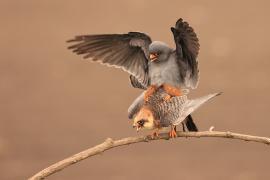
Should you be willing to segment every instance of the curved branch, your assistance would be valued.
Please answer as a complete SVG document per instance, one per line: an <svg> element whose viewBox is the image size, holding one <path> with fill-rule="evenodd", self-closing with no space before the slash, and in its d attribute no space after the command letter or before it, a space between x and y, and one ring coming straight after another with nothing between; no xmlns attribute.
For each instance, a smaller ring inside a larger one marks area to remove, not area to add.
<svg viewBox="0 0 270 180"><path fill-rule="evenodd" d="M152 139L151 136L147 136L131 137L120 139L115 141L110 138L109 138L102 143L98 145L76 154L63 160L56 163L39 172L33 176L28 179L30 180L38 180L43 179L57 172L62 170L67 167L78 162L90 157L101 153L112 148L114 148L120 146L143 142L148 142L154 140L161 140L159 139L169 140L169 138L168 133L161 133L158 138L156 138ZM212 131L211 127L209 131L195 132L182 132L178 131L177 133L177 137L211 137L226 138L242 140L247 141L251 141L265 144L270 145L270 138L264 137L254 136L228 132Z"/></svg>

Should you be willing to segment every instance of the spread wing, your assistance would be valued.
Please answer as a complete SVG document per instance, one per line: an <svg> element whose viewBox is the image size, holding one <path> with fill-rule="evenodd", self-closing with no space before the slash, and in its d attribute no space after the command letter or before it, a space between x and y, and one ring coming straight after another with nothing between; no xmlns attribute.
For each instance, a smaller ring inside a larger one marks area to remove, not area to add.
<svg viewBox="0 0 270 180"><path fill-rule="evenodd" d="M128 109L128 117L129 119L133 119L142 107L144 103L144 93L146 92L144 92L140 94L133 102Z"/></svg>
<svg viewBox="0 0 270 180"><path fill-rule="evenodd" d="M192 27L190 27L188 23L184 21L181 17L176 23L175 27L171 27L171 30L173 34L176 46L176 56L178 60L179 65L181 69L181 73L184 73L186 87L196 88L198 83L199 76L199 72L197 58L199 51L199 47L200 47L198 38Z"/></svg>
<svg viewBox="0 0 270 180"><path fill-rule="evenodd" d="M106 65L118 68L122 68L125 72L126 71L137 79L142 85L147 86L148 80L148 68L149 46L151 43L151 38L147 35L143 33L137 32L130 32L127 34L111 34L89 35L85 35L77 36L73 39L66 42L72 42L76 44L67 47L74 50L72 51L77 54L83 54L85 58L89 58L93 61L96 61Z"/></svg>

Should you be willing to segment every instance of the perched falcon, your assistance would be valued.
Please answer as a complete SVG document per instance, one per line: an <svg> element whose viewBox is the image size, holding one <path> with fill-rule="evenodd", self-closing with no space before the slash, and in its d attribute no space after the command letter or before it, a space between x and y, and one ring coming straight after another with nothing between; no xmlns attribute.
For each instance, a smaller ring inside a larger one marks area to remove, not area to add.
<svg viewBox="0 0 270 180"><path fill-rule="evenodd" d="M133 127L136 127L138 131L142 129L147 129L154 130L153 137L158 135L158 131L163 128L171 126L171 130L169 133L170 138L176 137L176 126L182 123L187 125L187 117L199 107L206 102L212 98L221 94L219 93L215 93L204 96L193 100L189 100L186 95L176 96L177 97L172 97L170 101L164 101L163 98L167 95L164 90L158 89L153 95L149 97L149 101L146 103L144 103L143 94L138 97L132 104L129 108L128 113L129 111L129 118L133 120Z"/></svg>
<svg viewBox="0 0 270 180"><path fill-rule="evenodd" d="M198 74L199 74L197 58L199 50L199 44L198 39L192 27L182 19L179 19L176 23L175 27L171 28L177 48L174 49L162 42L156 41L152 42L151 38L146 34L139 32L130 32L126 34L111 34L89 35L85 35L77 36L73 39L68 41L76 44L67 47L77 54L83 54L84 58L88 58L106 65L122 69L130 74L130 80L133 87L144 89L148 89L145 95L145 100L147 101L150 95L154 93L158 88L162 87L169 94L164 98L168 99L172 96L177 96L181 95L181 88L196 88L198 83Z"/></svg>
<svg viewBox="0 0 270 180"><path fill-rule="evenodd" d="M144 97L146 102L153 93L160 88L164 89L168 93L163 99L168 100L174 96L178 96L182 95L181 88L191 88L193 89L197 87L199 76L197 57L199 52L199 42L197 36L192 27L181 18L176 22L175 27L171 27L171 28L176 46L175 49L170 47L162 42L156 41L152 42L151 38L146 34L139 32L130 32L126 34L110 34L88 35L82 35L78 36L66 42L75 43L67 48L74 50L73 53L85 55L82 57L91 59L105 65L122 69L130 74L130 80L133 87L147 90ZM188 116L188 122L191 130L197 131L197 128L193 122L191 116Z"/></svg>

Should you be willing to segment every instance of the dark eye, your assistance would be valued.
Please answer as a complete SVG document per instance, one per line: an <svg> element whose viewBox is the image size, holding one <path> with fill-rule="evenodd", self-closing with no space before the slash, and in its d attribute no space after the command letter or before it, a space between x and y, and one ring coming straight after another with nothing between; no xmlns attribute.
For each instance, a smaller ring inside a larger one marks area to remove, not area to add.
<svg viewBox="0 0 270 180"><path fill-rule="evenodd" d="M146 121L147 120L144 119L140 120L136 123L138 123L138 125L143 126Z"/></svg>

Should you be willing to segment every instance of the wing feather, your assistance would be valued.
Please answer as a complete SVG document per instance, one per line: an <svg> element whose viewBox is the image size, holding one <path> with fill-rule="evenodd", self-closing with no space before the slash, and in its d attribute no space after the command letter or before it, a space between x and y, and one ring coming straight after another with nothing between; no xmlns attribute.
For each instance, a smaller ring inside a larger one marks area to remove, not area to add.
<svg viewBox="0 0 270 180"><path fill-rule="evenodd" d="M172 33L173 33L176 46L176 54L181 70L184 71L185 75L185 83L187 87L196 88L198 83L199 75L198 63L197 58L199 51L199 47L200 47L198 38L192 27L190 27L188 23L184 21L181 17L176 23L175 27L171 28ZM183 65L184 62L184 67Z"/></svg>
<svg viewBox="0 0 270 180"><path fill-rule="evenodd" d="M152 42L150 37L144 33L136 32L130 32L127 34L112 34L90 35L86 35L78 36L66 42L72 43L76 43L68 47L68 48L73 50L74 53L83 55L83 58L87 58L105 65L113 67L120 68L129 73L133 76L141 83L146 87L148 80L147 73L148 75L148 64L149 50L149 46Z"/></svg>

